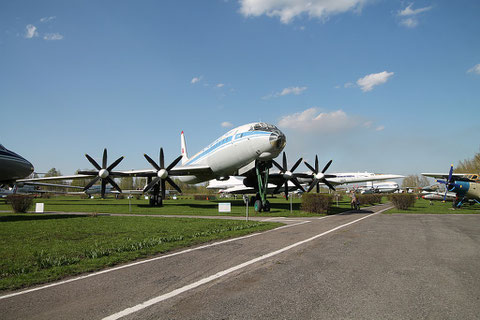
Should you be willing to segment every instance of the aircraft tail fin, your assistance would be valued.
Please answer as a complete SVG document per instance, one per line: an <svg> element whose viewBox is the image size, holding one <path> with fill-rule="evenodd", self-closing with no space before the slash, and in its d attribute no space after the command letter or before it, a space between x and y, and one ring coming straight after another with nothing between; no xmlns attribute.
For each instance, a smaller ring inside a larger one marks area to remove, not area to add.
<svg viewBox="0 0 480 320"><path fill-rule="evenodd" d="M186 163L189 159L188 160L188 156L187 152L185 138L183 130L181 133L181 149L182 161L182 165Z"/></svg>

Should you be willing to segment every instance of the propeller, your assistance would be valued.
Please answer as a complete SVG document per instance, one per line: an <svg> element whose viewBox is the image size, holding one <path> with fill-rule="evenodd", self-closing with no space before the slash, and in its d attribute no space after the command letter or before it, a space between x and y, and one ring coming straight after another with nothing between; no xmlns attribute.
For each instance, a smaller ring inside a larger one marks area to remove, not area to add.
<svg viewBox="0 0 480 320"><path fill-rule="evenodd" d="M321 172L319 172L318 157L316 154L315 161L315 168L314 168L306 162L304 162L307 167L313 172L313 180L308 189L307 192L310 192L316 185L316 190L318 194L319 192L319 183L323 183L329 187L330 189L335 191L335 188L325 179L329 178L333 178L337 176L333 175L326 175L325 173L327 169L328 169L332 162L332 160L329 161L325 166Z"/></svg>
<svg viewBox="0 0 480 320"><path fill-rule="evenodd" d="M444 203L446 200L447 194L449 190L448 191L448 187L451 183L452 184L453 167L453 163L450 168L449 175L448 174L448 179L447 181L441 180L436 180L438 183L445 184L445 192L443 200Z"/></svg>
<svg viewBox="0 0 480 320"><path fill-rule="evenodd" d="M157 177L150 182L143 190L144 193L148 192L150 189L160 182L161 184L162 199L165 199L165 183L166 181L174 188L181 193L181 189L175 184L173 180L169 177L171 169L176 166L178 162L182 159L181 155L174 160L169 166L165 168L164 161L164 155L163 148L160 148L159 165L145 153L144 156L149 163L155 168Z"/></svg>
<svg viewBox="0 0 480 320"><path fill-rule="evenodd" d="M293 173L297 167L298 167L302 160L302 158L298 159L294 165L289 171L288 168L287 161L285 152L283 152L283 166L281 166L274 160L272 160L272 163L279 169L283 179L277 186L274 192L275 193L277 193L280 189L283 184L285 188L285 195L288 200L288 181L290 181L298 188L304 192L305 192L304 188L302 187L297 179L296 175Z"/></svg>
<svg viewBox="0 0 480 320"><path fill-rule="evenodd" d="M84 155L89 161L98 171L78 171L78 174L92 175L97 176L89 182L83 189L85 191L94 185L97 181L101 179L101 197L105 199L105 195L106 187L107 183L111 184L117 191L122 192L120 188L116 183L110 176L113 175L122 175L122 173L112 171L124 158L123 156L114 161L111 165L107 167L107 150L105 147L103 154L102 163L102 167L91 157L87 154Z"/></svg>

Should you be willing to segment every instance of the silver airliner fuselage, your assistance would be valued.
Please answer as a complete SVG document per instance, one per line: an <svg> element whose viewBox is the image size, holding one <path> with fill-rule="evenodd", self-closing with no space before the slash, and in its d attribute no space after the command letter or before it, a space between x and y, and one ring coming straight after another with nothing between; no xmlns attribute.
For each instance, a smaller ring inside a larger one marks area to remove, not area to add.
<svg viewBox="0 0 480 320"><path fill-rule="evenodd" d="M182 134L182 166L177 169L199 166L208 166L211 170L213 174L205 175L178 176L180 180L187 183L197 183L219 178L228 177L237 174L239 169L252 163L256 160L267 161L277 157L284 148L286 141L285 135L276 127L272 125L264 123L251 123L234 128L213 142L195 155L190 158L186 155L184 139Z"/></svg>
<svg viewBox="0 0 480 320"><path fill-rule="evenodd" d="M14 182L15 180L24 178L28 176L33 172L34 168L32 164L28 161L19 155L14 152L7 149L0 144L0 184L9 184Z"/></svg>

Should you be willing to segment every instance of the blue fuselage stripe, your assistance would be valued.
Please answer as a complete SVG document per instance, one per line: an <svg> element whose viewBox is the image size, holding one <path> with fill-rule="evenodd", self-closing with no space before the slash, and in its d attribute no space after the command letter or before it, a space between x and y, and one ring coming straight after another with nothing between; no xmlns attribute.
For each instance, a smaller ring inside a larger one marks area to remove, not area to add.
<svg viewBox="0 0 480 320"><path fill-rule="evenodd" d="M211 153L222 148L228 144L232 143L233 135L228 137L214 143L206 148L187 162L186 165L190 165L201 160ZM235 135L235 142L247 139L247 137L255 136L259 136L270 135L272 132L256 131L248 131L250 132L239 133Z"/></svg>

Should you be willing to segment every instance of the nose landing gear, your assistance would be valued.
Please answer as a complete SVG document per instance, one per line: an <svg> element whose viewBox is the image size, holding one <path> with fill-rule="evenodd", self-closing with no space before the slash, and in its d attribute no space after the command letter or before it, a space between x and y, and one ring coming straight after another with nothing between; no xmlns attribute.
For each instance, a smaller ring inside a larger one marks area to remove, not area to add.
<svg viewBox="0 0 480 320"><path fill-rule="evenodd" d="M257 161L255 164L258 186L258 192L255 197L252 197L252 201L254 198L254 208L256 212L262 212L260 211L269 212L270 210L270 202L266 199L268 184L269 170L272 166L271 161L267 162L263 162Z"/></svg>

